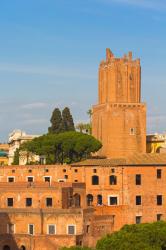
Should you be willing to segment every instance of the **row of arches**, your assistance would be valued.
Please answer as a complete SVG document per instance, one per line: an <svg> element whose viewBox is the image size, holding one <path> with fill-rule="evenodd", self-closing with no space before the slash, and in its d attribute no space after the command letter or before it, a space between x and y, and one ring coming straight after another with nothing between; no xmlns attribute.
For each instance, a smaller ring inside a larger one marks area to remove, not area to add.
<svg viewBox="0 0 166 250"><path fill-rule="evenodd" d="M73 203L74 207L81 207L81 197L77 192L73 197ZM92 194L88 194L86 197L86 200L87 206L92 206L93 204L94 198ZM103 203L103 198L101 194L98 194L97 197L97 205L102 205Z"/></svg>
<svg viewBox="0 0 166 250"><path fill-rule="evenodd" d="M117 176L113 175L112 175L110 176L109 177L109 184L112 185L117 185ZM99 185L99 176L95 175L93 175L92 178L92 185Z"/></svg>
<svg viewBox="0 0 166 250"><path fill-rule="evenodd" d="M94 198L92 194L88 194L87 197L87 206L92 206L93 204L93 202ZM103 198L101 194L98 194L97 197L97 205L102 205L103 203Z"/></svg>
<svg viewBox="0 0 166 250"><path fill-rule="evenodd" d="M8 245L4 245L3 250L12 250L12 248ZM26 248L23 244L19 249L20 250L26 250Z"/></svg>

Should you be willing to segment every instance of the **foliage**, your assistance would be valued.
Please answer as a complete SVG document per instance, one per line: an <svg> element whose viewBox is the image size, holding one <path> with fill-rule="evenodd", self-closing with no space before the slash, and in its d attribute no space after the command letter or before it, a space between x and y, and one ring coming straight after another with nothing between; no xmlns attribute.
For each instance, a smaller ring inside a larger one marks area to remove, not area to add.
<svg viewBox="0 0 166 250"><path fill-rule="evenodd" d="M128 225L124 226L121 230L105 237L98 241L96 246L96 250L138 250L142 249L147 250L166 250L166 223L161 221L159 222L152 223L146 224L132 225Z"/></svg>
<svg viewBox="0 0 166 250"><path fill-rule="evenodd" d="M62 131L75 131L75 129L72 114L71 116L70 109L67 107L66 106L62 112Z"/></svg>
<svg viewBox="0 0 166 250"><path fill-rule="evenodd" d="M56 134L47 134L37 138L33 139L32 141L26 142L22 144L20 150L25 150L25 151L34 153L40 156L45 155L47 164L62 163L70 163L79 161L85 159L89 157L91 153L93 153L99 150L102 146L100 142L92 136L73 131L68 132Z"/></svg>
<svg viewBox="0 0 166 250"><path fill-rule="evenodd" d="M70 248L66 247L62 247L61 250L92 250L92 248L84 247L76 246L74 247L68 247Z"/></svg>
<svg viewBox="0 0 166 250"><path fill-rule="evenodd" d="M89 123L79 123L76 125L76 129L81 133L86 133L91 134L91 124Z"/></svg>
<svg viewBox="0 0 166 250"><path fill-rule="evenodd" d="M14 157L12 165L19 165L19 149L16 149L15 154L14 152Z"/></svg>
<svg viewBox="0 0 166 250"><path fill-rule="evenodd" d="M65 107L61 115L61 111L57 108L55 108L53 112L50 120L51 124L52 125L48 128L48 132L51 133L57 133L55 134L61 133L67 131L75 131L75 129L72 114L71 116L70 109L67 107Z"/></svg>
<svg viewBox="0 0 166 250"><path fill-rule="evenodd" d="M62 132L62 120L61 111L57 108L55 108L53 112L50 120L51 124L51 127L48 128L48 132L51 133L58 133Z"/></svg>

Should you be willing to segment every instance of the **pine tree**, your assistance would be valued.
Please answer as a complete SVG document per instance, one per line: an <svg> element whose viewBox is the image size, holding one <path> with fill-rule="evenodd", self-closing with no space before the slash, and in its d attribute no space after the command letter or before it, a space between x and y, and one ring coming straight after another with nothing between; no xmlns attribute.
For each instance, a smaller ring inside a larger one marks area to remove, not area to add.
<svg viewBox="0 0 166 250"><path fill-rule="evenodd" d="M58 133L62 132L62 118L61 111L57 108L55 108L52 114L50 121L51 123L51 127L48 128L48 132L51 133Z"/></svg>
<svg viewBox="0 0 166 250"><path fill-rule="evenodd" d="M70 109L67 107L66 106L62 112L62 127L63 131L75 131L75 129L72 114L71 116Z"/></svg>

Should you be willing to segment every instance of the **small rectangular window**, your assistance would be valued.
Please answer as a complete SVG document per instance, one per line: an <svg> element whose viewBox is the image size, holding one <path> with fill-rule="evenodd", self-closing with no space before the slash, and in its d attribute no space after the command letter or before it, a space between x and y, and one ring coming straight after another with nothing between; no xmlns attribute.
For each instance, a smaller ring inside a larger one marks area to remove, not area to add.
<svg viewBox="0 0 166 250"><path fill-rule="evenodd" d="M48 225L48 234L52 235L56 234L56 225L50 224L52 225Z"/></svg>
<svg viewBox="0 0 166 250"><path fill-rule="evenodd" d="M97 169L93 169L93 173L97 173Z"/></svg>
<svg viewBox="0 0 166 250"><path fill-rule="evenodd" d="M137 185L141 185L141 174L136 174L135 179L136 186Z"/></svg>
<svg viewBox="0 0 166 250"><path fill-rule="evenodd" d="M133 128L130 129L130 134L133 135L135 134L135 129Z"/></svg>
<svg viewBox="0 0 166 250"><path fill-rule="evenodd" d="M28 172L31 173L32 173L32 169L29 169Z"/></svg>
<svg viewBox="0 0 166 250"><path fill-rule="evenodd" d="M117 177L115 175L111 175L110 177L109 175L109 184L112 185L117 185Z"/></svg>
<svg viewBox="0 0 166 250"><path fill-rule="evenodd" d="M77 169L74 170L76 174L78 171Z"/></svg>
<svg viewBox="0 0 166 250"><path fill-rule="evenodd" d="M68 179L68 175L64 175L64 179Z"/></svg>
<svg viewBox="0 0 166 250"><path fill-rule="evenodd" d="M49 172L49 169L45 169L45 172Z"/></svg>
<svg viewBox="0 0 166 250"><path fill-rule="evenodd" d="M70 235L74 235L75 233L75 225L68 225L68 234Z"/></svg>
<svg viewBox="0 0 166 250"><path fill-rule="evenodd" d="M28 232L30 235L34 235L34 224L29 224L28 227Z"/></svg>
<svg viewBox="0 0 166 250"><path fill-rule="evenodd" d="M162 195L157 195L157 205L162 205Z"/></svg>
<svg viewBox="0 0 166 250"><path fill-rule="evenodd" d="M135 135L135 128L130 128L130 135Z"/></svg>
<svg viewBox="0 0 166 250"><path fill-rule="evenodd" d="M136 224L140 224L142 219L142 216L136 216Z"/></svg>
<svg viewBox="0 0 166 250"><path fill-rule="evenodd" d="M10 182L10 183L15 181L15 178L13 177L8 177L8 182Z"/></svg>
<svg viewBox="0 0 166 250"><path fill-rule="evenodd" d="M141 205L141 196L136 196L136 205Z"/></svg>
<svg viewBox="0 0 166 250"><path fill-rule="evenodd" d="M158 221L162 220L162 214L157 214L157 221Z"/></svg>
<svg viewBox="0 0 166 250"><path fill-rule="evenodd" d="M52 198L48 197L50 198L46 198L46 206L48 207L52 207Z"/></svg>
<svg viewBox="0 0 166 250"><path fill-rule="evenodd" d="M9 223L11 224L7 224L7 234L14 234L15 232L15 224Z"/></svg>
<svg viewBox="0 0 166 250"><path fill-rule="evenodd" d="M27 181L29 182L33 182L34 181L34 177L33 176L29 176L28 178L27 176Z"/></svg>
<svg viewBox="0 0 166 250"><path fill-rule="evenodd" d="M15 173L15 169L14 170L13 168L12 173Z"/></svg>
<svg viewBox="0 0 166 250"><path fill-rule="evenodd" d="M13 199L14 198L7 198L7 206L9 207L13 207L13 202L14 204Z"/></svg>
<svg viewBox="0 0 166 250"><path fill-rule="evenodd" d="M45 176L44 179L45 182L49 182L50 184L51 178L49 176Z"/></svg>
<svg viewBox="0 0 166 250"><path fill-rule="evenodd" d="M31 207L32 205L32 198L26 198L26 205L27 207Z"/></svg>
<svg viewBox="0 0 166 250"><path fill-rule="evenodd" d="M86 233L89 233L90 229L90 225L87 225L86 228Z"/></svg>
<svg viewBox="0 0 166 250"><path fill-rule="evenodd" d="M118 204L118 200L117 196L110 196L109 199L109 205L117 205Z"/></svg>
<svg viewBox="0 0 166 250"><path fill-rule="evenodd" d="M157 179L161 179L162 171L161 169L157 169Z"/></svg>

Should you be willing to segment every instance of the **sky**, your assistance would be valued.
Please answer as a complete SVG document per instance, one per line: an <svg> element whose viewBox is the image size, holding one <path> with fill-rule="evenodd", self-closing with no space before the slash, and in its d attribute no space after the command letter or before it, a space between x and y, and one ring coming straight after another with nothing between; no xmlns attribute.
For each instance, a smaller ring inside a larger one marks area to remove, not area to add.
<svg viewBox="0 0 166 250"><path fill-rule="evenodd" d="M87 112L93 104L97 103L98 67L101 60L105 58L105 50L108 46L118 58L132 50L135 58L141 58L142 74L142 100L147 102L147 133L166 132L166 8L166 0L27 0L6 0L0 2L0 108L0 142L7 142L9 133L16 129L24 130L29 134L42 134L47 132L52 111L56 107L62 109L66 106L70 107L75 123L88 121Z"/></svg>

